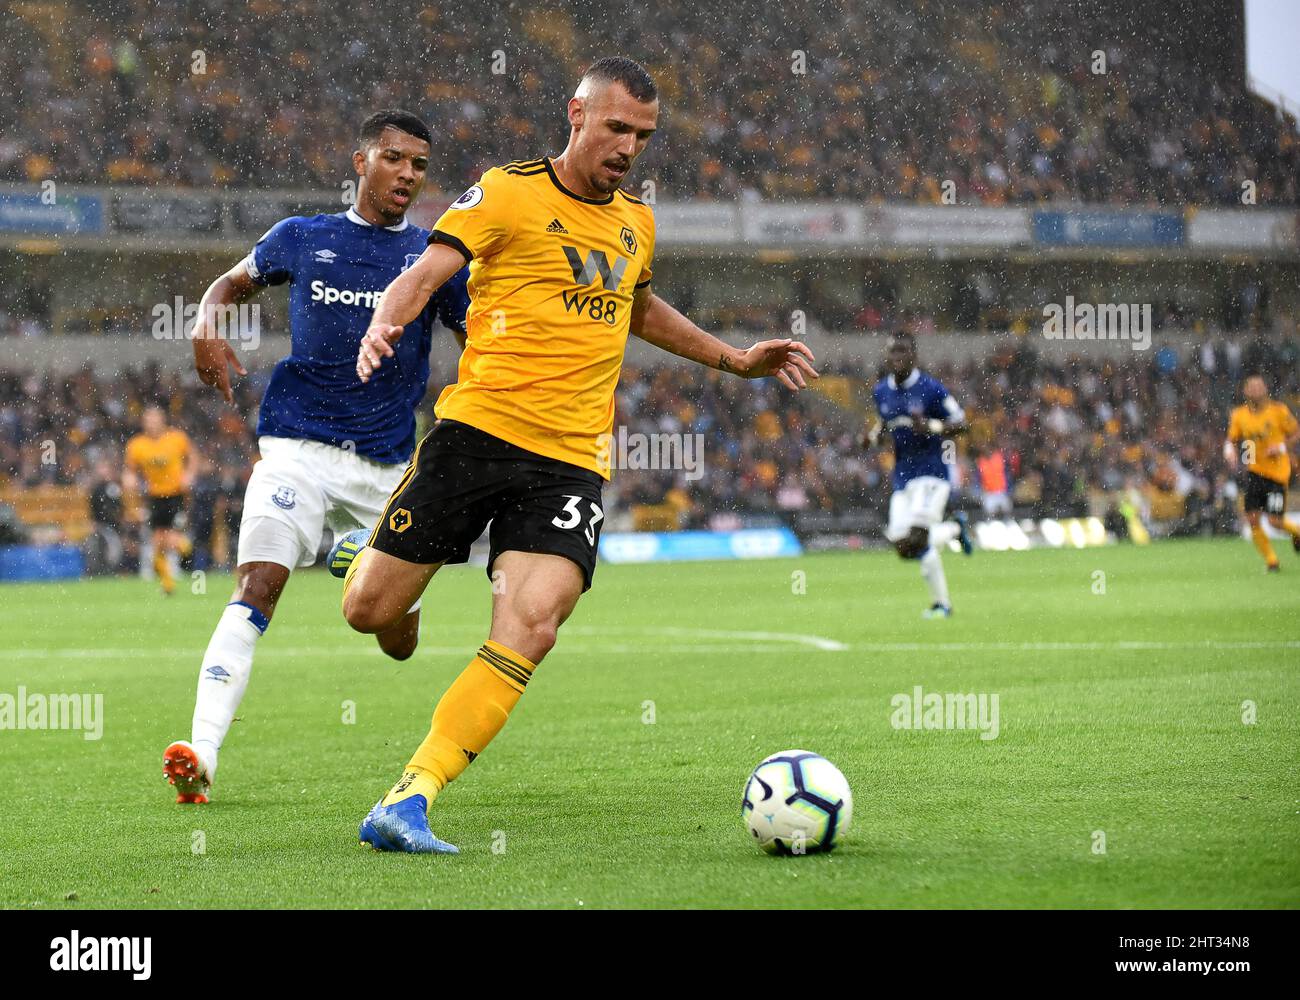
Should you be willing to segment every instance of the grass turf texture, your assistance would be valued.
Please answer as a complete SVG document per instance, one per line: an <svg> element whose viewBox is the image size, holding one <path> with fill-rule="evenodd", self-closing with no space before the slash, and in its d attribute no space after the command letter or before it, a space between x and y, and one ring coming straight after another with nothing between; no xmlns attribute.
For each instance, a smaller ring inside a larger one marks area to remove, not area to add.
<svg viewBox="0 0 1300 1000"><path fill-rule="evenodd" d="M603 567L503 733L433 808L433 830L463 849L456 859L383 855L357 845L356 827L424 734L433 702L484 638L490 590L481 569L449 568L426 594L423 647L410 662L394 665L340 619L337 581L316 570L295 575L256 660L252 682L224 754L212 806L178 806L160 775L160 750L187 735L199 658L231 586L228 577L209 578L206 595L161 596L137 579L2 587L6 633L0 652L0 692L103 692L104 738L89 742L76 732L0 731L0 903L7 907L191 907L692 906L715 907L1293 907L1300 903L1300 841L1295 773L1300 726L1299 560L1270 577L1248 544L1223 541L946 557L957 613L951 621L920 621L927 594L914 566L885 553L810 555L796 560ZM744 778L763 756L796 746L825 754L845 772L855 792L854 829L832 855L771 859L747 842L738 807ZM986 742L974 731L894 730L889 699L919 684L928 692L998 693L1001 735ZM826 650L773 633L834 639L849 648ZM1257 722L1242 723L1245 700L1257 704ZM806 594L794 594L794 571L806 573ZM1104 831L1106 854L1094 854L1094 831Z"/></svg>

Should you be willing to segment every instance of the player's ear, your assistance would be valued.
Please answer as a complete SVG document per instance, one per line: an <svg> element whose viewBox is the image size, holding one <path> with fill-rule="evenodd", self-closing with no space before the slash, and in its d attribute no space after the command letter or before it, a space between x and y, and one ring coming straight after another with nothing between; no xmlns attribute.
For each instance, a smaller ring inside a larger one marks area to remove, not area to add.
<svg viewBox="0 0 1300 1000"><path fill-rule="evenodd" d="M366 158L366 153L362 148L354 151L353 156L354 170L358 176L364 176L365 172Z"/></svg>
<svg viewBox="0 0 1300 1000"><path fill-rule="evenodd" d="M568 116L568 120L573 128L578 129L582 127L585 114L584 99L575 96L570 99L567 106Z"/></svg>

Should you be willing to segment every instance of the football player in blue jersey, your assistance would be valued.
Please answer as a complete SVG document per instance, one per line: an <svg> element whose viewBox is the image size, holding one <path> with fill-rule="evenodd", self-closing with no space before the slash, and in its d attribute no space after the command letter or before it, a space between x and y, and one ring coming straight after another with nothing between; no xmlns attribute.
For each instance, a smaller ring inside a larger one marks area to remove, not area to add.
<svg viewBox="0 0 1300 1000"><path fill-rule="evenodd" d="M363 122L352 161L358 180L354 206L342 213L283 219L262 236L248 256L214 282L203 297L192 340L198 376L233 405L230 371L247 374L215 319L269 285L288 284L292 352L276 364L262 401L257 429L260 455L247 486L238 545L236 586L202 659L190 740L173 742L164 752L164 774L175 787L178 802L207 802L220 750L248 683L257 641L264 634L293 568L314 563L327 525L338 535L373 524L402 478L415 443L415 409L425 394L435 319L450 329L463 347L468 296L464 270L440 290L397 344L397 360L363 384L356 374L356 348L384 289L424 251L429 234L404 217L424 185L432 138L427 125L413 114L396 109L377 112ZM394 628L376 636L382 649L397 660L411 656L418 641L418 601Z"/></svg>
<svg viewBox="0 0 1300 1000"><path fill-rule="evenodd" d="M924 618L948 618L952 612L940 548L955 539L968 556L973 550L964 513L957 512L953 521L943 520L950 488L945 440L966 431L965 413L941 382L916 366L916 348L913 336L901 331L892 338L887 351L887 376L876 385L872 394L879 416L869 426L864 444L874 446L886 430L892 435L894 454L893 485L886 536L902 559L919 560L921 573L931 592L932 603Z"/></svg>

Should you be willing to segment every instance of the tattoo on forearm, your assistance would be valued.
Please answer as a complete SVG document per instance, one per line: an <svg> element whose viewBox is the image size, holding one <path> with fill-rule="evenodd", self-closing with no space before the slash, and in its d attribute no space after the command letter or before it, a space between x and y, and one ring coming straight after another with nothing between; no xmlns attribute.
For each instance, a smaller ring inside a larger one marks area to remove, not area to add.
<svg viewBox="0 0 1300 1000"><path fill-rule="evenodd" d="M736 370L729 361L726 355L722 353L718 364L718 368L720 371L733 372Z"/></svg>

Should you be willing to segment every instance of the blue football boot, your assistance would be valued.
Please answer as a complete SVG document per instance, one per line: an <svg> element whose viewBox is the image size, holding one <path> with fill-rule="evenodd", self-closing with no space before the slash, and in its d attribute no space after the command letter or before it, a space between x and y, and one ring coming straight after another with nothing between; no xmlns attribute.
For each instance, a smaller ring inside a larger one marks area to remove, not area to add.
<svg viewBox="0 0 1300 1000"><path fill-rule="evenodd" d="M437 838L430 830L426 813L427 801L424 796L416 794L389 806L382 805L382 799L373 807L360 826L359 835L360 841L382 851L399 851L411 853L459 854L459 848Z"/></svg>
<svg viewBox="0 0 1300 1000"><path fill-rule="evenodd" d="M358 553L364 548L370 533L369 529L356 529L338 537L326 560L326 564L331 574L338 578L345 578L348 569Z"/></svg>

